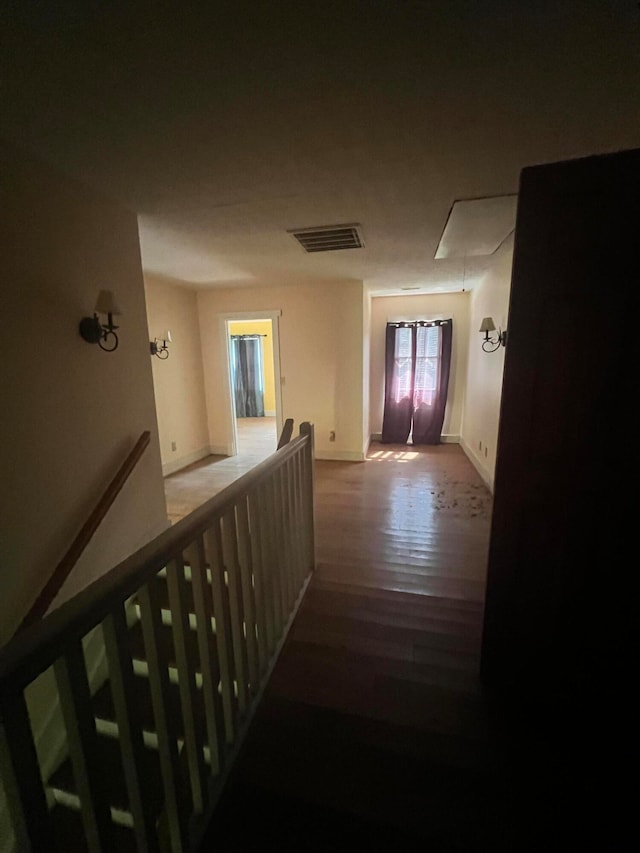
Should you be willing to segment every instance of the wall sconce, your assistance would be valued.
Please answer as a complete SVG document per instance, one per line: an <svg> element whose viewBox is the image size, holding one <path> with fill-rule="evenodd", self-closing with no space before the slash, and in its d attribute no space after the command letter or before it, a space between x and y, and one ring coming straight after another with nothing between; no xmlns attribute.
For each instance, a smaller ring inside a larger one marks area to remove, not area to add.
<svg viewBox="0 0 640 853"><path fill-rule="evenodd" d="M503 332L498 329L498 333L496 338L490 337L488 333L496 331L496 328L493 319L490 317L485 317L482 321L479 331L485 335L482 345L483 352L494 352L501 346L506 346L506 342L507 334L506 330Z"/></svg>
<svg viewBox="0 0 640 853"><path fill-rule="evenodd" d="M122 313L119 308L111 290L101 290L97 300L93 317L83 317L79 325L79 333L86 342L99 345L102 349L108 352L113 351L118 348L118 337L115 331L118 327L113 322L113 317ZM107 324L101 324L98 314L107 314Z"/></svg>
<svg viewBox="0 0 640 853"><path fill-rule="evenodd" d="M169 356L168 343L172 342L171 332L168 330L162 333L161 343L157 338L150 342L150 350L151 354L156 356L161 359L167 359Z"/></svg>

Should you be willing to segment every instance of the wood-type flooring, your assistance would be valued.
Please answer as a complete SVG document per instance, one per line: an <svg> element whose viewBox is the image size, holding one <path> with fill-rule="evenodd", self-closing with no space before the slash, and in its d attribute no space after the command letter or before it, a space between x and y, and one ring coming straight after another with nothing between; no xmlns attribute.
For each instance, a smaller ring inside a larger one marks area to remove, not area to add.
<svg viewBox="0 0 640 853"><path fill-rule="evenodd" d="M217 493L276 451L277 443L276 423L274 416L260 418L238 418L236 422L237 455L233 456L210 455L166 477L164 481L168 518L172 524L177 522Z"/></svg>
<svg viewBox="0 0 640 853"><path fill-rule="evenodd" d="M200 850L245 853L256 850L305 851L407 851L516 853L550 849L560 840L558 810L564 807L559 791L562 766L536 742L506 726L502 707L497 709L480 684L479 665L486 563L492 508L491 495L458 444L420 447L373 444L365 463L316 461L316 546L317 568Z"/></svg>

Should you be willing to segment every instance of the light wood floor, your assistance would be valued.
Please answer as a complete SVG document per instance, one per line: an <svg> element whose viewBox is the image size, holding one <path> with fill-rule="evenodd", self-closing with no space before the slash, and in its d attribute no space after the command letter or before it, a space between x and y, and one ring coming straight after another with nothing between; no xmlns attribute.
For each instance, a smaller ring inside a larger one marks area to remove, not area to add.
<svg viewBox="0 0 640 853"><path fill-rule="evenodd" d="M533 715L525 724L482 688L479 671L486 564L492 508L492 497L458 445L417 448L373 445L365 463L316 462L317 567L200 852L245 853L256 850L306 851L427 851L431 853L535 853L551 849L576 850L576 827L587 820L578 778L560 748L548 746Z"/></svg>
<svg viewBox="0 0 640 853"><path fill-rule="evenodd" d="M508 797L501 778L502 761L492 746L491 727L478 676L486 563L492 507L491 496L458 444L433 447L372 445L366 463L316 462L317 568L248 737L248 741L201 850L251 850L272 844L279 850L435 850L507 850L509 815L497 814L496 795ZM253 815L248 826L242 814Z"/></svg>
<svg viewBox="0 0 640 853"><path fill-rule="evenodd" d="M277 444L276 422L274 417L237 419L237 455L232 457L211 455L165 478L164 483L168 518L172 524L181 519L275 451Z"/></svg>

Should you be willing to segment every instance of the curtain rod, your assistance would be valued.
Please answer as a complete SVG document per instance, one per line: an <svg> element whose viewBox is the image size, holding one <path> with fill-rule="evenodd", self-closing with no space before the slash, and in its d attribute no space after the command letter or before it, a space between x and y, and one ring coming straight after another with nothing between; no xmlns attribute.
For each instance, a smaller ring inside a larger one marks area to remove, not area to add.
<svg viewBox="0 0 640 853"><path fill-rule="evenodd" d="M416 326L427 326L446 325L452 321L449 319L439 319L428 321L421 320L405 321L388 321L387 326L405 327Z"/></svg>
<svg viewBox="0 0 640 853"><path fill-rule="evenodd" d="M260 334L256 333L254 334L234 334L230 335L231 338L253 339L261 337L267 337L267 334Z"/></svg>

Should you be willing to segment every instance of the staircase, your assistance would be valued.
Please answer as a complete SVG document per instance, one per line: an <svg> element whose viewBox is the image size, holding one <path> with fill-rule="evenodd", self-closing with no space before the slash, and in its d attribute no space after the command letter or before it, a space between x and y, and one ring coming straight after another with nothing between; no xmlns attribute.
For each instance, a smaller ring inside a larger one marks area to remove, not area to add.
<svg viewBox="0 0 640 853"><path fill-rule="evenodd" d="M3 851L50 853L151 851L181 853L197 850L233 765L305 591L315 564L314 525L313 426L301 423L300 435L41 621L23 629L0 653L0 810L6 800L14 836L0 838ZM63 757L51 774L44 769L49 758L41 743L36 745L26 693L31 684L52 669L56 686L49 689L50 708L60 707L64 740Z"/></svg>
<svg viewBox="0 0 640 853"><path fill-rule="evenodd" d="M118 734L117 716L111 684L107 679L92 697L91 703L97 736L98 763L101 769L105 794L111 814L114 849L126 853L137 849ZM134 675L132 705L136 710L143 735L142 765L140 769L149 801L149 808L156 824L162 829L164 797L159 749L139 601L134 597L130 610L133 618L128 630L127 645L132 660ZM82 826L80 795L75 779L72 758L68 755L47 781L47 794L55 804L51 812L53 833L57 849L71 853L88 850ZM171 613L166 574L163 570L154 582L156 595L162 610L162 656L169 664L169 697L167 715L175 721L182 777L178 786L179 790L189 790L188 770L184 748L185 738L175 647L171 623ZM216 665L213 674L213 682L219 686L216 695L216 720L220 721L218 735L220 744L225 744L223 719L222 692L214 618L212 624L213 643L212 658ZM203 733L206 726L204 701L200 688L195 694L196 726ZM195 626L196 616L191 587L190 568L187 564L184 572L189 604L188 612L190 624ZM199 663L196 631L192 628L187 636L190 658ZM187 820L195 805L188 796L180 804L183 821ZM238 712L236 694L229 696L231 719L236 719ZM223 767L230 761L232 750L228 744L219 761ZM210 750L204 748L203 759L212 774ZM202 685L202 673L199 664L195 671L196 683ZM208 594L212 596L211 575L207 572Z"/></svg>

